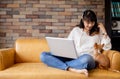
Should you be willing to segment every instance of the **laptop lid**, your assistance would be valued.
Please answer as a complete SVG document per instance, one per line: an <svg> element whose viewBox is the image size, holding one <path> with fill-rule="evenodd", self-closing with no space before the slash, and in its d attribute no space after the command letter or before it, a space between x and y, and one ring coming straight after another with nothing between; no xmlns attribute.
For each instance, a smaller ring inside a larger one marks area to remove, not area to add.
<svg viewBox="0 0 120 79"><path fill-rule="evenodd" d="M53 55L58 56L70 58L74 58L74 59L78 58L78 57L74 43L74 41L66 38L50 37L46 37L46 39L48 43L50 50Z"/></svg>

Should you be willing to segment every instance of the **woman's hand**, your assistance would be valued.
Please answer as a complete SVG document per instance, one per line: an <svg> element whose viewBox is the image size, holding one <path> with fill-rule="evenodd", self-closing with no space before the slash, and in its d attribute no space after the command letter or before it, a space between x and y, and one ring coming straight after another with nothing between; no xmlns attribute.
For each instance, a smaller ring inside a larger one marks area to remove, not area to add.
<svg viewBox="0 0 120 79"><path fill-rule="evenodd" d="M106 33L107 35L107 33L103 24L102 23L98 23L98 26L102 32L102 33Z"/></svg>
<svg viewBox="0 0 120 79"><path fill-rule="evenodd" d="M104 37L107 37L107 33L105 28L103 24L102 23L98 23L98 26L102 32L102 35L104 35Z"/></svg>

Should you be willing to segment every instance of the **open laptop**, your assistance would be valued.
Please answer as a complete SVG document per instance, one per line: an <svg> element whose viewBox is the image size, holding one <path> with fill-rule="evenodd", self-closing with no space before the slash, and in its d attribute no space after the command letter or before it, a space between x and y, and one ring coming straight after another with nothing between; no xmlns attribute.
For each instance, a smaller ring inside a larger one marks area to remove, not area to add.
<svg viewBox="0 0 120 79"><path fill-rule="evenodd" d="M66 38L50 37L46 37L47 43L48 41L48 45L50 49L50 50L53 55L62 57L71 58L75 59L78 58L78 57L74 43L74 41Z"/></svg>

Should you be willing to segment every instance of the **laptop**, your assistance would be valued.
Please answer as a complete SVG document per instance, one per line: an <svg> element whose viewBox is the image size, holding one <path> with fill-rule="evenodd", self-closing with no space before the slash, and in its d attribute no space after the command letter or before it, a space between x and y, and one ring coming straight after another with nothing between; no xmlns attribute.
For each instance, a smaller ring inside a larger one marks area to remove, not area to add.
<svg viewBox="0 0 120 79"><path fill-rule="evenodd" d="M46 39L48 43L48 45L50 49L50 51L53 55L63 57L77 59L78 57L74 42L75 41L65 38L51 37L46 37Z"/></svg>

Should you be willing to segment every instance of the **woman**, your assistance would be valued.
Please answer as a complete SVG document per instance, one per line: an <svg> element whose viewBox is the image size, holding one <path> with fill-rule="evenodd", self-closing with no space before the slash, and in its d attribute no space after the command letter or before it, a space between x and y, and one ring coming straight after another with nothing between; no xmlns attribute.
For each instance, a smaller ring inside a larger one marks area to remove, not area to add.
<svg viewBox="0 0 120 79"><path fill-rule="evenodd" d="M78 52L79 58L77 59L72 59L66 58L55 56L50 53L46 52L43 52L40 57L43 63L47 64L47 65L52 67L57 68L64 70L66 70L78 73L82 73L86 75L87 77L88 75L88 70L95 68L95 60L93 58L94 53L93 55L94 48L93 50L93 48L95 43L104 44L104 45L103 49L106 50L112 49L111 48L110 38L109 38L105 29L102 23L97 23L97 18L95 14L92 10L86 10L85 12L84 10L83 16L81 20L79 25L76 26L78 27L73 28L73 29L70 33L68 37L68 39L70 39L74 40L76 49L77 49L77 54Z"/></svg>

